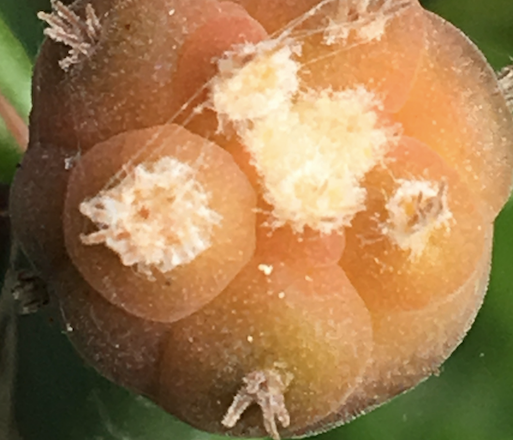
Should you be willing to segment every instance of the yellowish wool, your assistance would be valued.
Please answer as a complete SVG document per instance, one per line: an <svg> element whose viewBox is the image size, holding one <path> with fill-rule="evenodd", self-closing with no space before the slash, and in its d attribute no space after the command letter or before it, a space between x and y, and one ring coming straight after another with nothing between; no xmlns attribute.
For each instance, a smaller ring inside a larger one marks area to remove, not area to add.
<svg viewBox="0 0 513 440"><path fill-rule="evenodd" d="M274 227L288 224L299 233L306 227L328 234L349 225L355 214L365 208L366 190L360 185L364 175L381 161L392 143L396 141L398 128L380 125L377 112L382 105L375 95L360 87L339 92L301 90L298 75L301 65L293 58L298 51L297 45L278 47L267 42L261 46L252 59L242 66L224 60L211 89L213 106L223 119L233 122L245 146L251 154L253 164L261 177L266 201L273 206Z"/></svg>
<svg viewBox="0 0 513 440"><path fill-rule="evenodd" d="M223 218L209 207L210 194L196 178L196 172L191 166L171 157L164 157L153 163L137 165L120 183L81 203L80 212L94 222L100 230L80 237L85 245L104 244L118 254L123 264L127 266L136 266L139 271L151 278L153 269L165 273L181 265L189 263L212 245L213 227L219 225Z"/></svg>

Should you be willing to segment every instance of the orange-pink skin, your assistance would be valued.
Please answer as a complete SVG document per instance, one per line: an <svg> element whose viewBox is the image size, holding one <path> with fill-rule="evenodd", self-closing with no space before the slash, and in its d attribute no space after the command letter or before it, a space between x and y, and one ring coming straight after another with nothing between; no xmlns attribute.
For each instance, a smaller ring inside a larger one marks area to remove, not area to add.
<svg viewBox="0 0 513 440"><path fill-rule="evenodd" d="M343 253L345 246L345 234L337 231L330 234L322 234L307 228L301 233L294 232L291 227L287 226L275 229L264 221L261 216L257 218L257 248L256 253L263 258L280 259L288 264L292 267L302 266L317 267L324 267L334 265L339 261Z"/></svg>

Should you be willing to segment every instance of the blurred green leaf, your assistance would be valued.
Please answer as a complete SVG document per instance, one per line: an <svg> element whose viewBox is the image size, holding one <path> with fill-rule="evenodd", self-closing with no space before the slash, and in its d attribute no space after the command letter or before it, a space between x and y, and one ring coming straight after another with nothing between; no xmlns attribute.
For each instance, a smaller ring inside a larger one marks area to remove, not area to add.
<svg viewBox="0 0 513 440"><path fill-rule="evenodd" d="M509 0L430 0L429 8L457 26L464 31L485 54L491 65L497 69L511 63L513 55L513 1Z"/></svg>
<svg viewBox="0 0 513 440"><path fill-rule="evenodd" d="M11 32L6 23L0 17L0 58L2 62L0 65L0 85L3 94L16 108L22 115L28 115L30 108L30 89L32 70L32 64L20 42L15 37Z"/></svg>
<svg viewBox="0 0 513 440"><path fill-rule="evenodd" d="M36 55L42 38L42 30L44 26L39 20L36 15L39 10L50 10L50 0L1 0L0 5L0 16L10 29L12 33L22 46L32 60Z"/></svg>
<svg viewBox="0 0 513 440"><path fill-rule="evenodd" d="M0 91L14 106L21 116L27 119L30 108L30 88L32 67L31 63L19 41L13 35L5 22L0 18L0 68ZM8 131L3 121L0 117L0 182L6 182L10 181L13 175L16 163L20 160L19 150L13 138Z"/></svg>

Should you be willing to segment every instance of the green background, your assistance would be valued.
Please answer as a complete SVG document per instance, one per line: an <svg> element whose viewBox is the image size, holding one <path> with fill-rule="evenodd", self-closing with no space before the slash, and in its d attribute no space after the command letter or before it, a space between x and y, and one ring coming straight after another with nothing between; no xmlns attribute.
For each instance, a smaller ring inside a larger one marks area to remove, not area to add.
<svg viewBox="0 0 513 440"><path fill-rule="evenodd" d="M465 341L443 367L441 375L430 379L412 391L348 425L319 436L318 440L459 440L513 440L513 203L509 203L497 220L492 277L488 296L475 324ZM50 311L19 319L19 364L16 388L16 416L21 437L27 440L204 440L219 438L193 430L168 416L143 399L132 395L101 378L78 358L53 320ZM37 10L49 8L47 0L0 0L0 90L26 118L29 108L30 69L42 37L42 25L35 17ZM513 55L513 0L433 0L424 2L425 6L443 16L465 31L484 52L493 66L498 69L507 64ZM13 141L0 121L0 182L9 182L18 158ZM8 249L0 249L4 255Z"/></svg>

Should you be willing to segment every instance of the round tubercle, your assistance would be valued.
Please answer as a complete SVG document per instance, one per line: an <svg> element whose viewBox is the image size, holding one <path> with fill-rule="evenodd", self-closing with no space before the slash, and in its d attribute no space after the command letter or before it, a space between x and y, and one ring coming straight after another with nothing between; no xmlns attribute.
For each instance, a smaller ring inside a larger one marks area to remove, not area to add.
<svg viewBox="0 0 513 440"><path fill-rule="evenodd" d="M341 268L335 265L323 268L303 268L302 273L277 260L263 259L257 255L239 274L224 292L196 313L171 325L168 342L161 359L158 403L171 413L199 429L233 436L287 438L298 430L328 415L343 403L360 382L368 364L373 346L370 316L363 302Z"/></svg>
<svg viewBox="0 0 513 440"><path fill-rule="evenodd" d="M341 264L373 314L395 310L419 309L453 294L472 275L484 253L487 228L479 200L440 156L426 145L411 138L403 137L400 143L387 155L385 163L367 175L364 184L368 191L367 210L360 213L353 220L352 227L346 230L347 243Z"/></svg>
<svg viewBox="0 0 513 440"><path fill-rule="evenodd" d="M82 157L70 176L64 211L64 226L66 246L73 261L88 283L112 303L137 316L156 321L173 322L196 311L220 293L252 257L255 245L255 194L249 182L228 153L216 145L174 124L124 133L97 145Z"/></svg>

